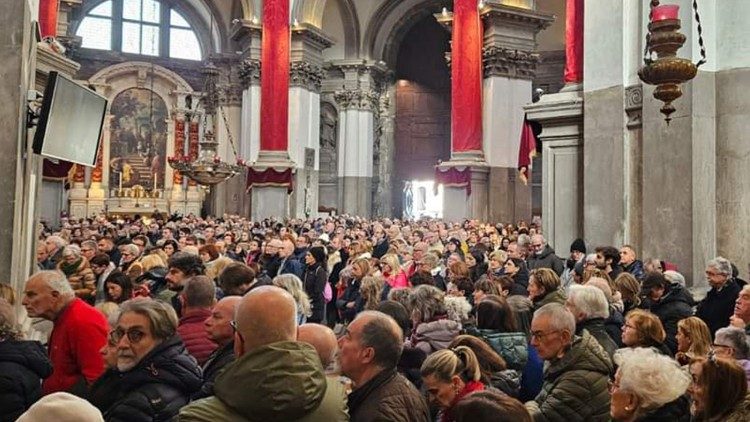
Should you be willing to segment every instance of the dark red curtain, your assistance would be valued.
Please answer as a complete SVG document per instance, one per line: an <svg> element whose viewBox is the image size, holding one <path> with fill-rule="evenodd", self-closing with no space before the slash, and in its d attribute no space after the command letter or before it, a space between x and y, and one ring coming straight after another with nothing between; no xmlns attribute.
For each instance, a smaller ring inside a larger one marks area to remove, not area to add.
<svg viewBox="0 0 750 422"><path fill-rule="evenodd" d="M250 191L254 187L287 187L288 193L293 192L293 175L291 167L283 171L278 171L272 168L268 168L264 170L256 170L248 167L247 184L247 191Z"/></svg>
<svg viewBox="0 0 750 422"><path fill-rule="evenodd" d="M56 37L57 31L59 0L40 0L39 7L39 20L40 30L42 37Z"/></svg>
<svg viewBox="0 0 750 422"><path fill-rule="evenodd" d="M467 195L471 195L471 167L465 167L461 168L455 167L451 167L446 169L436 168L435 179L436 184L441 184L447 187L457 187L466 188Z"/></svg>
<svg viewBox="0 0 750 422"><path fill-rule="evenodd" d="M43 159L43 178L50 180L63 180L68 179L71 170L74 164L66 161L60 161L56 163L47 159Z"/></svg>
<svg viewBox="0 0 750 422"><path fill-rule="evenodd" d="M533 130L532 124L524 117L521 134L518 162L519 176L523 183L526 184L531 177L532 163L533 158L536 156L536 137Z"/></svg>
<svg viewBox="0 0 750 422"><path fill-rule="evenodd" d="M482 151L482 57L483 35L482 25L476 0L454 0L452 39L451 48L452 108L452 152L477 151Z"/></svg>
<svg viewBox="0 0 750 422"><path fill-rule="evenodd" d="M564 74L564 83L579 83L583 81L584 39L583 29L584 23L584 0L567 0L566 9L566 33L565 37L566 53L566 62Z"/></svg>
<svg viewBox="0 0 750 422"><path fill-rule="evenodd" d="M288 118L290 55L289 0L263 0L263 11L261 65L261 103L260 142L261 150L268 151L286 151L288 143Z"/></svg>

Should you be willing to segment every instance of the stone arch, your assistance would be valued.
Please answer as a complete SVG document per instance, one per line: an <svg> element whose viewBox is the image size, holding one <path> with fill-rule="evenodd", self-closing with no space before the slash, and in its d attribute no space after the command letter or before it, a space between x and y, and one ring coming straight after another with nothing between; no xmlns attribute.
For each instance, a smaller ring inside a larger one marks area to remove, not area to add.
<svg viewBox="0 0 750 422"><path fill-rule="evenodd" d="M337 40L344 43L345 54L346 58L358 57L360 52L361 38L359 19L353 0L297 0L292 10L292 17L300 23L306 22L322 29L324 13L327 1L333 1L337 3L341 12L341 18L344 25L344 30L345 40Z"/></svg>
<svg viewBox="0 0 750 422"><path fill-rule="evenodd" d="M390 68L394 68L399 46L405 35L413 25L424 17L439 12L443 7L452 8L452 1L448 0L388 0L379 7L371 19L365 32L363 43L363 49L365 56L371 59L384 61Z"/></svg>

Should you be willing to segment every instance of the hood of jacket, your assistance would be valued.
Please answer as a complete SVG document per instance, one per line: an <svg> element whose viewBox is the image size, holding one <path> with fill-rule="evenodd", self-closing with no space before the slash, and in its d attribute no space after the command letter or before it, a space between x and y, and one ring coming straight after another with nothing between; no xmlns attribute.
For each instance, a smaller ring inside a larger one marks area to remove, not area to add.
<svg viewBox="0 0 750 422"><path fill-rule="evenodd" d="M315 410L323 400L327 387L326 378L317 353L313 347L305 343L291 342L278 342L251 351L240 357L226 368L217 378L214 387L215 395L231 409L245 418L253 420L275 420L282 421L298 419Z"/></svg>
<svg viewBox="0 0 750 422"><path fill-rule="evenodd" d="M41 343L34 341L19 341L10 340L0 342L0 362L11 362L25 367L32 371L41 378L47 378L52 372L52 366L48 358L47 353Z"/></svg>
<svg viewBox="0 0 750 422"><path fill-rule="evenodd" d="M565 304L567 298L565 292L561 288L556 290L548 293L543 297L537 300L534 300L534 306L535 310L540 308L545 305L550 303L554 303Z"/></svg>
<svg viewBox="0 0 750 422"><path fill-rule="evenodd" d="M678 302L682 302L686 304L691 307L695 304L695 302L692 296L685 288L678 284L672 284L668 293L663 296L660 300L652 305L652 312L655 312L654 308L659 309L657 308L668 306L666 305L674 304Z"/></svg>
<svg viewBox="0 0 750 422"><path fill-rule="evenodd" d="M644 415L636 420L639 422L659 422L664 421L685 422L690 421L691 417L690 412L690 402L686 394L677 399L658 408Z"/></svg>
<svg viewBox="0 0 750 422"><path fill-rule="evenodd" d="M427 342L433 350L439 350L447 348L451 341L460 333L462 326L460 323L449 319L443 319L419 324L415 331L415 337L418 342Z"/></svg>
<svg viewBox="0 0 750 422"><path fill-rule="evenodd" d="M150 352L132 369L120 374L122 386L119 390L125 392L133 390L140 386L151 383L166 384L188 395L198 391L202 384L201 370L194 358L188 354L182 341L177 334L157 345L151 352Z"/></svg>
<svg viewBox="0 0 750 422"><path fill-rule="evenodd" d="M597 340L585 330L580 337L577 336L570 348L562 358L550 362L546 369L545 377L556 378L566 372L571 371L586 371L597 372L609 376L613 371L613 365L610 358L598 343Z"/></svg>

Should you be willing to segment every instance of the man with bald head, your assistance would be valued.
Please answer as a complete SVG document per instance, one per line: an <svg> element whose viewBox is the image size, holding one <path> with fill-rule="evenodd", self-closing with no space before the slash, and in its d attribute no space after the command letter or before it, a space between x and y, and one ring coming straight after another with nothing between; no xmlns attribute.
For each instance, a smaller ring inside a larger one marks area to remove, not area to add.
<svg viewBox="0 0 750 422"><path fill-rule="evenodd" d="M366 311L360 313L349 325L339 340L339 363L343 374L352 380L354 387L348 398L351 420L355 422L386 421L421 422L429 421L428 409L423 397L409 381L396 371L403 347L403 332L394 319L383 313L375 311Z"/></svg>
<svg viewBox="0 0 750 422"><path fill-rule="evenodd" d="M213 422L218 420L279 421L348 421L343 386L337 381L326 377L315 349L311 345L297 341L296 304L292 296L283 289L273 286L262 286L252 290L240 299L231 325L234 329L234 352L237 360L217 376L214 386L214 396L193 402L180 411L179 421L200 421Z"/></svg>
<svg viewBox="0 0 750 422"><path fill-rule="evenodd" d="M235 359L234 350L234 332L231 323L234 318L235 310L242 298L241 296L226 296L217 302L211 310L211 314L205 319L204 324L205 330L209 339L216 343L219 347L209 356L202 368L203 372L203 384L200 391L193 396L194 400L206 397L213 395L213 387L216 377L221 370Z"/></svg>
<svg viewBox="0 0 750 422"><path fill-rule="evenodd" d="M59 271L41 271L28 279L25 285L22 303L29 316L51 320L54 326L48 342L49 357L54 369L52 375L43 382L43 394L65 391L86 398L90 385L105 371L103 357L99 352L107 342L108 324L103 314L76 296L64 274Z"/></svg>
<svg viewBox="0 0 750 422"><path fill-rule="evenodd" d="M323 367L329 375L335 373L334 367L338 351L337 339L333 331L328 327L324 325L313 323L308 323L300 326L298 330L298 341L310 344L314 347L317 352Z"/></svg>

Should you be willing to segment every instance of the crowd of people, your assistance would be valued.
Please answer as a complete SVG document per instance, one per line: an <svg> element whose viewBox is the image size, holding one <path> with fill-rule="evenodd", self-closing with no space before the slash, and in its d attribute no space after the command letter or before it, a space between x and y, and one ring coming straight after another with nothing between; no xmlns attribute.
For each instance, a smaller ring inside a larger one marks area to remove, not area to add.
<svg viewBox="0 0 750 422"><path fill-rule="evenodd" d="M37 258L38 268L19 293L0 283L0 420L43 421L429 421L750 421L750 371L750 290L729 261L719 256L707 262L705 274L711 290L697 302L676 266L662 259L639 260L634 246L589 245L582 239L574 240L567 256L559 257L535 224L497 225L478 222L371 220L344 216L305 220L251 222L237 216L209 218L154 215L123 220L96 218L63 222L62 228L41 230ZM50 321L53 329L39 341L26 340L38 324L22 330L13 307L18 300L33 321Z"/></svg>

